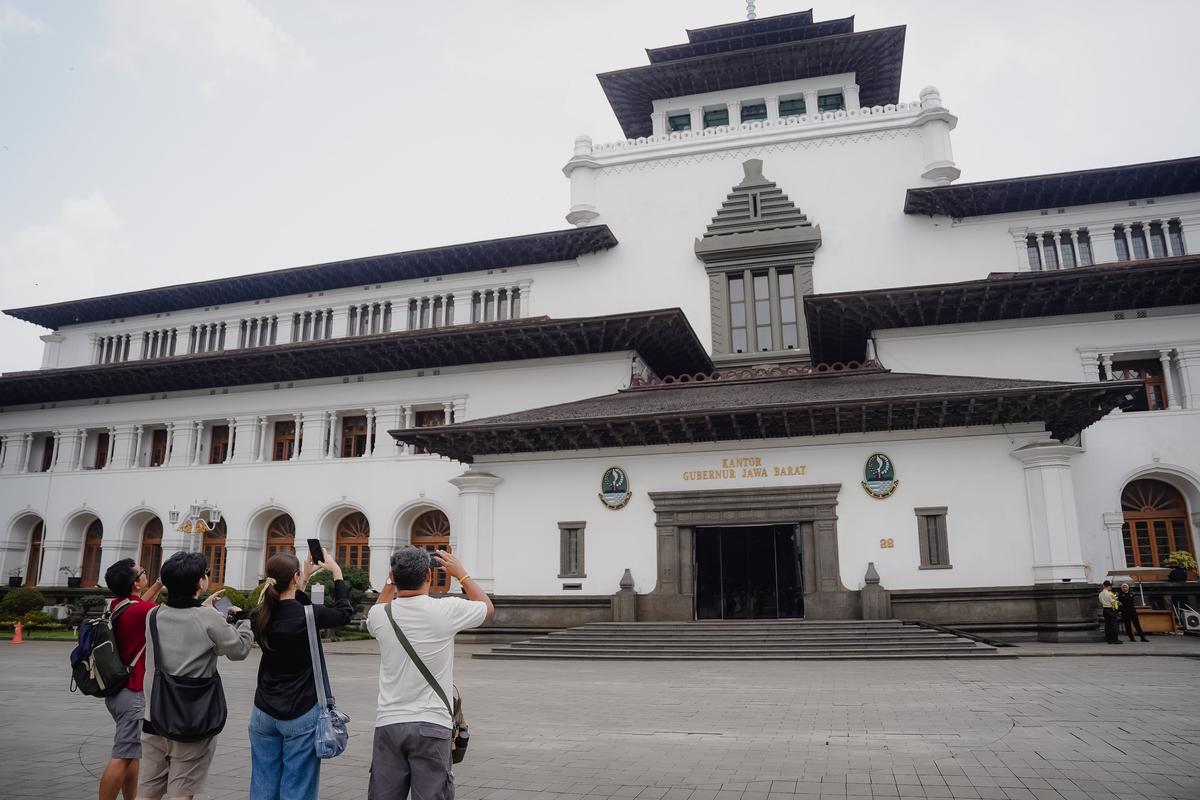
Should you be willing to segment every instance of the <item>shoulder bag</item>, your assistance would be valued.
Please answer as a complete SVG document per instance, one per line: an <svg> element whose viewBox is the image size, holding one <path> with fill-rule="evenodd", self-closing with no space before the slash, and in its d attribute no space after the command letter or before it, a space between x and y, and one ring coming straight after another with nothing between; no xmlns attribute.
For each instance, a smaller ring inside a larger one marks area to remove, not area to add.
<svg viewBox="0 0 1200 800"><path fill-rule="evenodd" d="M304 607L315 685L319 703L319 711L315 735L315 749L317 757L321 759L330 759L342 754L347 747L349 734L347 724L350 720L349 716L337 708L333 697L328 688L323 652L319 644L319 638L315 623L315 617L311 604Z"/></svg>
<svg viewBox="0 0 1200 800"><path fill-rule="evenodd" d="M151 610L149 617L149 634L154 652L155 664L150 701L150 725L153 733L174 741L195 742L210 738L220 733L226 723L227 708L220 676L216 671L211 677L190 677L171 675L164 670L156 619L162 607Z"/></svg>
<svg viewBox="0 0 1200 800"><path fill-rule="evenodd" d="M461 694L456 686L452 687L454 702L452 706L443 689L416 652L394 619L390 601L385 606L385 611L398 639L410 658L436 694L446 706L452 720L451 752L453 764L460 763L465 757L469 741L469 727L463 714Z"/></svg>

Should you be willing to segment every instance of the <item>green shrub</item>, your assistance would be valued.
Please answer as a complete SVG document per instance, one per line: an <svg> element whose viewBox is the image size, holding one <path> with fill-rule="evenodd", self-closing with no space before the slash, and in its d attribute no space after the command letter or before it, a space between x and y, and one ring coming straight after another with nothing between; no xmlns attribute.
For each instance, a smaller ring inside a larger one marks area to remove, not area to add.
<svg viewBox="0 0 1200 800"><path fill-rule="evenodd" d="M9 618L17 618L31 611L40 611L46 604L45 597L38 590L28 587L23 587L9 590L0 602L0 617Z"/></svg>
<svg viewBox="0 0 1200 800"><path fill-rule="evenodd" d="M46 612L39 610L27 612L20 618L24 626L58 625L59 621Z"/></svg>
<svg viewBox="0 0 1200 800"><path fill-rule="evenodd" d="M223 596L227 598L237 607L245 611L250 610L247 596L239 590L230 587L226 587Z"/></svg>
<svg viewBox="0 0 1200 800"><path fill-rule="evenodd" d="M356 608L361 602L365 592L370 589L370 582L368 572L353 566L344 566L343 571L343 576L350 589L350 596L351 602ZM325 586L325 604L330 607L333 603L333 579L328 571L321 571L311 578L308 585L321 584Z"/></svg>
<svg viewBox="0 0 1200 800"><path fill-rule="evenodd" d="M1188 551L1176 551L1170 553L1165 563L1168 565L1174 564L1189 570L1197 570L1197 562L1194 556Z"/></svg>

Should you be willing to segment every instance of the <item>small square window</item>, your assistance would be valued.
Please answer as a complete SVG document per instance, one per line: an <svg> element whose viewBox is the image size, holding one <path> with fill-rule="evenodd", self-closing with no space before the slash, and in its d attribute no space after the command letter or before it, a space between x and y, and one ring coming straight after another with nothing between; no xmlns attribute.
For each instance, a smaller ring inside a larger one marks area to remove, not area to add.
<svg viewBox="0 0 1200 800"><path fill-rule="evenodd" d="M723 107L717 109L705 110L703 115L705 128L709 128L721 126L725 126L729 124L729 112L727 107Z"/></svg>
<svg viewBox="0 0 1200 800"><path fill-rule="evenodd" d="M765 103L744 104L741 108L741 123L764 120L767 118L767 109Z"/></svg>
<svg viewBox="0 0 1200 800"><path fill-rule="evenodd" d="M690 113L673 115L667 117L668 125L668 131L673 132L686 131L691 129L691 118Z"/></svg>
<svg viewBox="0 0 1200 800"><path fill-rule="evenodd" d="M797 116L806 114L805 101L803 97L793 98L780 100L779 105L779 113L780 117Z"/></svg>
<svg viewBox="0 0 1200 800"><path fill-rule="evenodd" d="M845 106L843 93L839 93L834 94L822 95L818 97L818 110L820 113L833 112L843 110Z"/></svg>

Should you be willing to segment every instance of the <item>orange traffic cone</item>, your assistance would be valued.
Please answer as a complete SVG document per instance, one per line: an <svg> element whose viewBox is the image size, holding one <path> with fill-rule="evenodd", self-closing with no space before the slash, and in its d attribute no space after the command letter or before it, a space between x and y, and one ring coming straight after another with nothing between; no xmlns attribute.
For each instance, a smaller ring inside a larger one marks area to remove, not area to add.
<svg viewBox="0 0 1200 800"><path fill-rule="evenodd" d="M12 641L13 644L18 644L23 643L23 634L22 623L18 621L16 624L14 635Z"/></svg>

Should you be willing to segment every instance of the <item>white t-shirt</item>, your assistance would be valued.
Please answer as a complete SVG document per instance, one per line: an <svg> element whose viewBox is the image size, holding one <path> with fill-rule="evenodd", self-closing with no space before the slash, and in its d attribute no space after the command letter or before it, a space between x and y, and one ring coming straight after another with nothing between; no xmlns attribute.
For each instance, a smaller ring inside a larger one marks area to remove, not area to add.
<svg viewBox="0 0 1200 800"><path fill-rule="evenodd" d="M376 727L409 722L428 722L451 728L452 721L447 708L406 653L385 612L385 605L377 604L367 614L367 629L378 642L380 653L379 688ZM427 595L395 598L390 604L396 622L428 669L435 677L452 703L454 637L457 632L480 626L487 617L486 603L455 597L434 598Z"/></svg>

